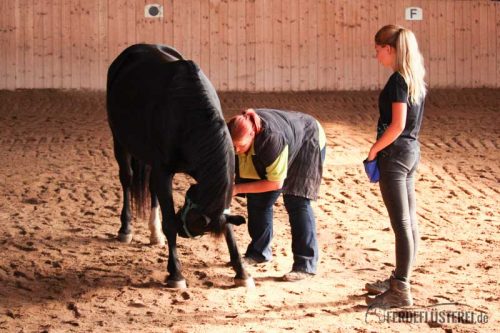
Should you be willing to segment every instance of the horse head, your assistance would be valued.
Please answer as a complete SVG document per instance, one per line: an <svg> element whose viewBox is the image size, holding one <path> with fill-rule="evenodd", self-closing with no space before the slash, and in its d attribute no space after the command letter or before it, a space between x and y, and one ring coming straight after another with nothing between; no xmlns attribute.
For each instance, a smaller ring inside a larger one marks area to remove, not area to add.
<svg viewBox="0 0 500 333"><path fill-rule="evenodd" d="M225 224L241 225L245 223L244 217L237 215L233 215L229 214L229 209L224 208L227 206L226 200L218 200L218 198L213 198L214 207L209 210L202 207L198 202L202 202L199 198L200 193L198 184L193 184L186 193L184 206L176 213L176 219L178 235L185 238L192 238L204 235L206 233L222 234Z"/></svg>

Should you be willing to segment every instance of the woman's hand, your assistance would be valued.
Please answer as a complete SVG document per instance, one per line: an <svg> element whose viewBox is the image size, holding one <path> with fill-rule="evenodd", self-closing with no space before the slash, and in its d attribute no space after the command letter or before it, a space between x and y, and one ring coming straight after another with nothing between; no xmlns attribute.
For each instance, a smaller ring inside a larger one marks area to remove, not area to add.
<svg viewBox="0 0 500 333"><path fill-rule="evenodd" d="M369 162L370 161L374 160L379 152L391 144L400 136L403 131L405 127L406 121L407 107L406 103L397 103L392 103L392 120L391 122L383 134L375 143L371 148L367 158Z"/></svg>
<svg viewBox="0 0 500 333"><path fill-rule="evenodd" d="M369 152L367 159L368 161L372 161L373 160L377 157L378 151L375 150L373 145Z"/></svg>

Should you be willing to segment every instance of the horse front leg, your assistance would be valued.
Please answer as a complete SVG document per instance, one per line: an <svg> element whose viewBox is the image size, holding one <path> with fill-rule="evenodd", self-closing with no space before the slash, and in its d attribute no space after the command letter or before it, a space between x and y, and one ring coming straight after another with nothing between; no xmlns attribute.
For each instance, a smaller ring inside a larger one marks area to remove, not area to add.
<svg viewBox="0 0 500 333"><path fill-rule="evenodd" d="M175 215L174 204L172 194L172 181L174 174L168 171L163 167L156 165L153 168L154 186L154 190L158 198L162 214L162 226L163 232L166 236L168 244L169 255L168 259L167 270L169 274L167 278L167 286L171 288L186 288L186 282L181 272L181 264L178 258L176 245L177 231L177 227L175 223Z"/></svg>
<svg viewBox="0 0 500 333"><path fill-rule="evenodd" d="M249 273L248 273L243 265L240 254L237 247L234 235L231 224L227 223L225 226L224 233L226 241L229 251L231 264L236 273L234 281L236 286L243 286L249 288L254 288L255 284L253 279Z"/></svg>

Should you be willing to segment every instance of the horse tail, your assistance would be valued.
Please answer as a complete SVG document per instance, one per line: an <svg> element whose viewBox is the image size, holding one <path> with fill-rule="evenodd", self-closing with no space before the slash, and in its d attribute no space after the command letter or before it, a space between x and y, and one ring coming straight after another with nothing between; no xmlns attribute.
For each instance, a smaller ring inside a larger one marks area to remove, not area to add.
<svg viewBox="0 0 500 333"><path fill-rule="evenodd" d="M151 172L151 167L147 164L140 160L132 157L131 162L132 174L133 174L131 186L131 199L132 209L135 210L136 214L141 217L146 217L146 204L148 203L149 193L149 180Z"/></svg>

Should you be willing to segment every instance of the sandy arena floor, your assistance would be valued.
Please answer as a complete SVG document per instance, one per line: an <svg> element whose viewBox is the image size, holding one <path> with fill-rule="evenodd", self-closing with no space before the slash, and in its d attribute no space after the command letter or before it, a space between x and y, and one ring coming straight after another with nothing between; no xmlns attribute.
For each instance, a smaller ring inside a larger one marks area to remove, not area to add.
<svg viewBox="0 0 500 333"><path fill-rule="evenodd" d="M364 283L388 276L394 264L394 239L378 187L367 182L361 164L374 138L377 115L377 92L258 94L222 93L220 97L227 118L246 107L272 107L308 112L320 120L328 135L327 162L319 201L315 203L320 249L319 274L308 282L286 283L278 279L292 267L288 221L280 199L275 210L274 260L268 264L249 268L256 281L256 289L233 288L233 272L226 264L229 259L225 242L208 236L198 240L180 240L179 250L189 288L185 290L172 290L165 287L167 247L150 247L146 220L135 221L135 238L129 246L114 240L120 223L121 193L105 111L104 92L45 91L0 92L0 331L13 332L354 332L485 332L498 330L500 309L500 234L499 203L500 93L497 89L431 91L428 100L421 138L422 156L417 185L421 243L413 280L414 310L431 310L426 306L457 302L462 304L436 307L441 310L462 310L489 317L487 323L452 324L435 322L413 323L386 323L364 306ZM179 174L174 183L176 206L180 205L190 180ZM249 240L245 225L236 229L239 248L243 252ZM245 200L233 200L233 211L246 216Z"/></svg>

